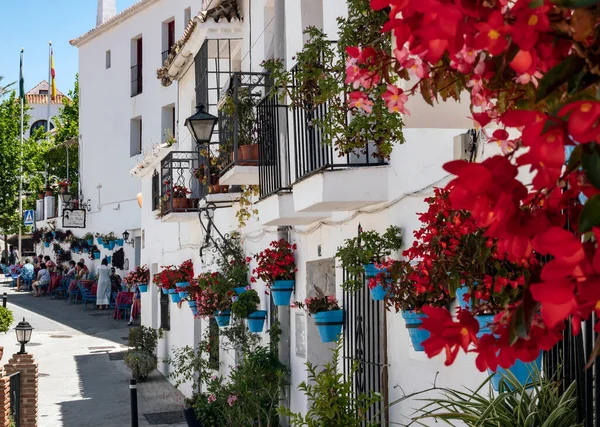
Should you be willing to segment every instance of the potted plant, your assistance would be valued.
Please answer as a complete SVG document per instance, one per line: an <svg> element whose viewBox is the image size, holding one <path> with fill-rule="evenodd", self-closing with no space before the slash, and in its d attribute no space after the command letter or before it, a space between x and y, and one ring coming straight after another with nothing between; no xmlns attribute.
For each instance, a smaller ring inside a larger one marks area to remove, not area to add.
<svg viewBox="0 0 600 427"><path fill-rule="evenodd" d="M294 306L305 310L309 316L314 316L316 325L320 335L322 342L332 342L338 339L342 331L344 310L340 308L338 300L333 295L325 296L320 288L316 288L317 296L305 299L304 302L295 302Z"/></svg>
<svg viewBox="0 0 600 427"><path fill-rule="evenodd" d="M48 197L52 197L53 195L53 190L52 186L48 185L47 184L45 191L45 196Z"/></svg>
<svg viewBox="0 0 600 427"><path fill-rule="evenodd" d="M93 233L89 232L83 236L83 240L85 240L88 246L92 246L93 245L94 237Z"/></svg>
<svg viewBox="0 0 600 427"><path fill-rule="evenodd" d="M49 231L45 233L44 238L44 245L46 248L50 247L50 245L54 239L54 234L51 232L53 231Z"/></svg>
<svg viewBox="0 0 600 427"><path fill-rule="evenodd" d="M206 272L201 274L197 278L197 282L199 290L196 296L196 304L199 316L214 316L220 328L228 326L230 322L233 288L225 276L219 272Z"/></svg>
<svg viewBox="0 0 600 427"><path fill-rule="evenodd" d="M344 289L354 291L360 288L363 284L361 278L363 274L368 278L374 276L379 272L374 263L380 262L394 251L401 249L402 245L402 231L400 227L390 225L382 236L377 231L360 231L359 236L351 239L346 239L344 245L338 248L335 257L340 259L341 265L345 270L347 274L347 279L342 285Z"/></svg>
<svg viewBox="0 0 600 427"><path fill-rule="evenodd" d="M148 376L157 366L157 358L155 354L158 339L162 337L162 330L158 330L143 326L130 329L128 341L129 347L133 347L125 354L125 364L131 369L133 377L141 381L146 380Z"/></svg>
<svg viewBox="0 0 600 427"><path fill-rule="evenodd" d="M271 242L268 248L256 255L257 267L253 270L253 274L259 279L263 280L271 290L275 305L280 306L289 306L291 295L294 289L295 280L294 280L297 269L295 265L294 250L296 250L296 244L291 244L281 238L280 240ZM254 276L251 280L255 282Z"/></svg>
<svg viewBox="0 0 600 427"><path fill-rule="evenodd" d="M183 210L188 208L187 201L188 201L187 196L192 193L189 189L182 185L174 185L171 191L172 197L173 209Z"/></svg>
<svg viewBox="0 0 600 427"><path fill-rule="evenodd" d="M267 310L258 310L257 307L261 302L260 298L257 292L251 289L238 296L236 300L232 305L231 310L234 315L239 318L243 318L247 319L249 330L254 333L262 332L267 314Z"/></svg>
<svg viewBox="0 0 600 427"><path fill-rule="evenodd" d="M97 244L102 245L103 245L104 241L103 240L103 235L99 233L96 233L95 235L97 242Z"/></svg>
<svg viewBox="0 0 600 427"><path fill-rule="evenodd" d="M183 262L179 267L174 280L176 280L175 285L175 292L169 291L171 295L172 300L174 299L173 294L178 294L179 298L187 298L188 294L186 289L188 288L193 277L194 273L193 263L191 259ZM178 301L172 301L175 302L180 302Z"/></svg>
<svg viewBox="0 0 600 427"><path fill-rule="evenodd" d="M38 199L44 199L45 195L45 191L43 190L39 190L38 193Z"/></svg>
<svg viewBox="0 0 600 427"><path fill-rule="evenodd" d="M147 265L142 265L144 266L139 266L134 270L128 273L128 275L123 279L126 284L135 284L138 288L141 293L147 292L148 282L149 284L150 274Z"/></svg>
<svg viewBox="0 0 600 427"><path fill-rule="evenodd" d="M61 194L67 194L68 192L68 188L71 182L69 181L71 180L66 180L64 181L59 181L58 184L59 189Z"/></svg>

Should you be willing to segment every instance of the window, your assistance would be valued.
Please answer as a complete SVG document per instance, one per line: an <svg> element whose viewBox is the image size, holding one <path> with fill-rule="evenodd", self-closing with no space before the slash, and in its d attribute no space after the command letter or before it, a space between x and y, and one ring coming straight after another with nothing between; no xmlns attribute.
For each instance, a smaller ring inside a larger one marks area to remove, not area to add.
<svg viewBox="0 0 600 427"><path fill-rule="evenodd" d="M141 154L143 145L143 140L142 133L143 125L141 116L130 120L130 156Z"/></svg>
<svg viewBox="0 0 600 427"><path fill-rule="evenodd" d="M47 120L38 120L31 126L30 131L30 135L33 135L35 131L36 131L41 128L45 131L46 129L47 124ZM54 129L54 125L50 122L50 130Z"/></svg>
<svg viewBox="0 0 600 427"><path fill-rule="evenodd" d="M156 210L160 208L160 176L157 170L155 170L152 176L152 211Z"/></svg>
<svg viewBox="0 0 600 427"><path fill-rule="evenodd" d="M171 49L175 43L175 21L171 20L163 23L163 27L162 58L162 64L164 64L168 57L169 53Z"/></svg>
<svg viewBox="0 0 600 427"><path fill-rule="evenodd" d="M42 95L48 95L49 91L47 90L41 89L40 91L39 89L39 94Z"/></svg>
<svg viewBox="0 0 600 427"><path fill-rule="evenodd" d="M107 50L105 54L106 68L107 69L111 68L111 50Z"/></svg>
<svg viewBox="0 0 600 427"><path fill-rule="evenodd" d="M142 37L131 40L131 95L132 97L142 93L143 85L142 73L143 53L143 42Z"/></svg>
<svg viewBox="0 0 600 427"><path fill-rule="evenodd" d="M159 292L160 298L160 328L164 330L170 330L170 306L169 295L165 294L161 291Z"/></svg>
<svg viewBox="0 0 600 427"><path fill-rule="evenodd" d="M162 137L161 139L162 143L173 142L175 137L175 107L173 103L162 108L161 115L161 119Z"/></svg>
<svg viewBox="0 0 600 427"><path fill-rule="evenodd" d="M191 7L189 7L184 10L184 27L188 27L187 26L191 20Z"/></svg>
<svg viewBox="0 0 600 427"><path fill-rule="evenodd" d="M209 353L209 367L214 370L218 370L220 366L219 359L219 327L216 320L212 316L209 320L209 342L210 346Z"/></svg>

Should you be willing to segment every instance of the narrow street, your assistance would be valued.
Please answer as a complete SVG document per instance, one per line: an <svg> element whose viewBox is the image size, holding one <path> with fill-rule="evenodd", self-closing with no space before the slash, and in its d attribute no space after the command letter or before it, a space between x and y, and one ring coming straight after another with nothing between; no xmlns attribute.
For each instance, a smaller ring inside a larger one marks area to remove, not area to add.
<svg viewBox="0 0 600 427"><path fill-rule="evenodd" d="M48 297L36 298L26 293L16 293L6 287L0 287L0 291L8 294L8 306L13 312L15 320L12 329L24 317L34 328L31 341L26 350L34 356L39 365L39 406L38 413L39 427L114 427L131 425L131 415L129 381L131 374L122 359L127 347L128 328L124 320L113 320L112 314L97 311L89 304L86 311L82 305L73 305L68 302ZM182 416L183 396L165 380L161 374L155 370L148 381L140 384L138 388L139 426L186 426ZM3 365L19 349L13 330L0 336L0 345L4 346Z"/></svg>

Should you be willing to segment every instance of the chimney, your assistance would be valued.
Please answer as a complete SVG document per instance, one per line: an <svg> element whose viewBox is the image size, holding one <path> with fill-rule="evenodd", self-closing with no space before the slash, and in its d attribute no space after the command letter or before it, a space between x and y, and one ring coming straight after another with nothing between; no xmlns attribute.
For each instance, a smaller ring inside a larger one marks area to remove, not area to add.
<svg viewBox="0 0 600 427"><path fill-rule="evenodd" d="M96 26L99 26L108 20L116 15L116 0L98 0L97 15L97 22Z"/></svg>

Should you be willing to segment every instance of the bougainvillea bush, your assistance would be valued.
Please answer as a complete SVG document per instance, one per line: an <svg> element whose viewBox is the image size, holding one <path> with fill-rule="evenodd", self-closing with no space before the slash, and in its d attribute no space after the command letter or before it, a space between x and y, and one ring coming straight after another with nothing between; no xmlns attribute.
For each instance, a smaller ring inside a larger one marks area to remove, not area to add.
<svg viewBox="0 0 600 427"><path fill-rule="evenodd" d="M165 289L175 289L177 283L193 281L194 273L193 262L190 260L186 260L179 266L170 265L161 267L164 269L153 277L153 283L159 287Z"/></svg>
<svg viewBox="0 0 600 427"><path fill-rule="evenodd" d="M494 130L488 137L502 146L503 152L480 163L453 160L443 167L456 177L449 185L449 199L453 208L467 211L487 238L492 238L500 257L516 264L528 263L535 251L543 262L538 275L529 266L530 276L519 299L496 315L493 332L477 339L473 332L478 327L470 312L462 312L456 320L443 308L424 309L435 321L424 323L440 345L425 351L431 356L445 350L451 363L458 347L478 353L480 370L497 363L506 368L517 358L528 360L541 349L550 349L560 338L567 319L572 317L573 332L578 334L582 320L600 308L600 254L597 241L600 236L600 51L600 8L595 0L491 0L460 1L456 0L370 0L371 8L388 12L388 19L381 29L384 37L395 37L395 48L392 52L365 45L347 48L347 81L358 88L352 95L354 107L367 113L372 99L368 89L373 80L386 82L388 90L382 96L391 111L406 112L410 109L410 97L418 93L430 104L442 99L458 99L463 92L468 92L473 119L480 125ZM532 183L523 183L517 179L518 167L532 171ZM509 137L508 128L513 128L514 139ZM442 336L437 328L446 328ZM591 356L598 353L598 343ZM567 159L566 149L573 152Z"/></svg>
<svg viewBox="0 0 600 427"><path fill-rule="evenodd" d="M218 311L222 311L231 309L233 292L233 286L221 272L206 272L199 275L196 280L198 291L195 296L199 316L212 316Z"/></svg>
<svg viewBox="0 0 600 427"><path fill-rule="evenodd" d="M133 271L129 272L125 278L123 279L126 284L148 284L150 276L149 270L146 264L145 266L140 266L136 267Z"/></svg>

